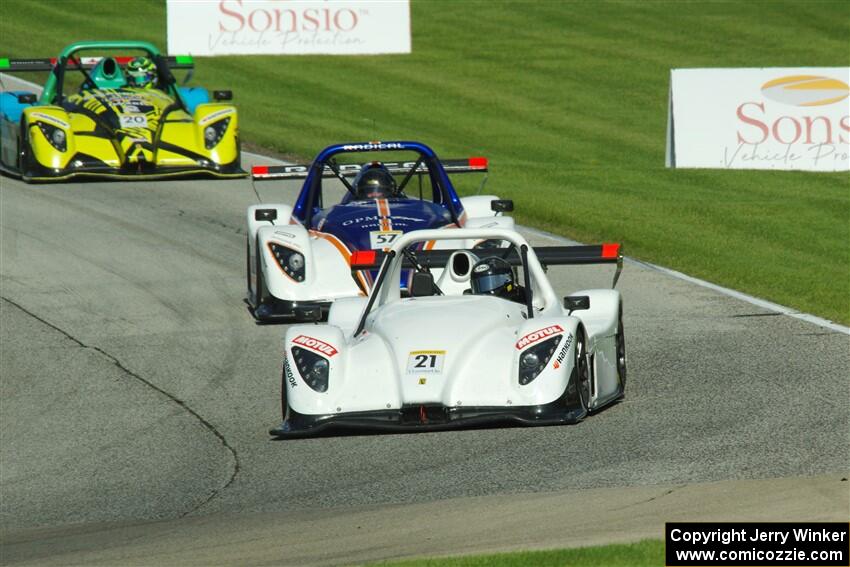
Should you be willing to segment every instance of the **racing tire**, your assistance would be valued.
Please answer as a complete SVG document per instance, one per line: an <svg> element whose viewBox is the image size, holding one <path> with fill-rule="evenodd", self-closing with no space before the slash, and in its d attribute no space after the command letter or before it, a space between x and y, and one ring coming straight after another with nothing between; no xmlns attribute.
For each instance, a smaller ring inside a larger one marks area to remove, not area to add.
<svg viewBox="0 0 850 567"><path fill-rule="evenodd" d="M18 140L18 171L22 176L30 168L31 162L31 149L29 144L28 127L24 119L21 119L20 130Z"/></svg>
<svg viewBox="0 0 850 567"><path fill-rule="evenodd" d="M580 326L577 330L576 337L574 367L574 371L576 381L577 399L582 413L586 414L589 412L589 408L591 393L591 386L590 382L591 378L586 353L586 345L584 329Z"/></svg>
<svg viewBox="0 0 850 567"><path fill-rule="evenodd" d="M251 286L250 269L251 265L250 258L250 247L249 236L246 235L246 287L249 301L250 301L252 292Z"/></svg>
<svg viewBox="0 0 850 567"><path fill-rule="evenodd" d="M285 422L287 419L289 414L289 410L287 394L286 381L286 373L284 367L281 374L281 410L282 422Z"/></svg>
<svg viewBox="0 0 850 567"><path fill-rule="evenodd" d="M618 327L615 340L616 357L616 361L620 392L619 397L623 398L625 391L627 376L627 362L625 345L622 302L619 307L618 322Z"/></svg>
<svg viewBox="0 0 850 567"><path fill-rule="evenodd" d="M261 255L261 251L259 237L257 237L255 244L255 267L256 271L255 286L255 308L258 308L262 303L265 297L265 285L263 279L260 253Z"/></svg>

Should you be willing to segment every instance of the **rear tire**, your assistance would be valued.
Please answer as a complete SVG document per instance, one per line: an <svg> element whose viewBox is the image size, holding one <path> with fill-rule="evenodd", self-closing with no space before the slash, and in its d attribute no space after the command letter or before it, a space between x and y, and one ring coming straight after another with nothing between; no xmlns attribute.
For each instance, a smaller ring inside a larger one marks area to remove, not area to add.
<svg viewBox="0 0 850 567"><path fill-rule="evenodd" d="M620 391L620 398L624 397L627 377L626 353L625 346L623 319L623 310L622 305L620 303L618 319L618 328L615 341L617 370L618 374Z"/></svg>

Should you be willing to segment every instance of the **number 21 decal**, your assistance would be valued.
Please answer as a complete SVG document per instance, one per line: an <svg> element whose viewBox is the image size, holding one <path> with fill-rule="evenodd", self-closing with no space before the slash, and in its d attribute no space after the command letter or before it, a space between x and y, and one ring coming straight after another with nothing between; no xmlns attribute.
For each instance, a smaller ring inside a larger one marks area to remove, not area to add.
<svg viewBox="0 0 850 567"><path fill-rule="evenodd" d="M428 350L421 351L411 351L408 358L407 371L408 374L441 374L446 351Z"/></svg>

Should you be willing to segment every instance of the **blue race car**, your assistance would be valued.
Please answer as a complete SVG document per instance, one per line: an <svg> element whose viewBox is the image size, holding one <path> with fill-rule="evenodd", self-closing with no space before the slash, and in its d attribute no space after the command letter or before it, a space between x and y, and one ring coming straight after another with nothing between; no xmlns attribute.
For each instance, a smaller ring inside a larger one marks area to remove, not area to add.
<svg viewBox="0 0 850 567"><path fill-rule="evenodd" d="M318 320L326 316L332 303L342 298L364 296L370 291L376 274L370 260L377 251L388 249L400 235L414 230L444 228L514 228L513 219L502 214L513 210L513 203L489 194L460 198L448 174L488 171L487 159L481 157L441 161L432 149L420 142L394 141L339 144L327 147L308 165L254 166L251 177L256 180L304 179L302 189L293 206L282 204L255 205L248 208L247 267L247 301L255 318L260 321L287 320ZM494 247L502 243L484 241L467 243L455 242L453 246ZM439 242L430 241L417 244L418 249L440 248ZM413 269L401 280L402 291L409 287ZM343 195L336 205L326 205L326 201L343 191ZM361 263L371 268L356 269Z"/></svg>

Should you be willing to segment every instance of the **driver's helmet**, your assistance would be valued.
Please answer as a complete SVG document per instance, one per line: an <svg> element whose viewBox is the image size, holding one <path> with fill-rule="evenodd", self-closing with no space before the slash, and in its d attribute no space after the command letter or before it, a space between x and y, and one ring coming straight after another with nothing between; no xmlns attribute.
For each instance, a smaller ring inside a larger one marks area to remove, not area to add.
<svg viewBox="0 0 850 567"><path fill-rule="evenodd" d="M357 199L371 199L388 198L394 196L397 190L397 185L395 180L392 175L384 165L380 162L372 162L363 166L354 181L353 185Z"/></svg>
<svg viewBox="0 0 850 567"><path fill-rule="evenodd" d="M515 276L512 266L504 259L493 256L481 260L474 265L471 274L471 288L473 294L482 295L495 295L500 297L509 298L515 293Z"/></svg>
<svg viewBox="0 0 850 567"><path fill-rule="evenodd" d="M129 87L144 88L149 88L156 87L157 83L157 71L156 66L150 58L143 56L132 59L127 65L126 70L127 79Z"/></svg>

